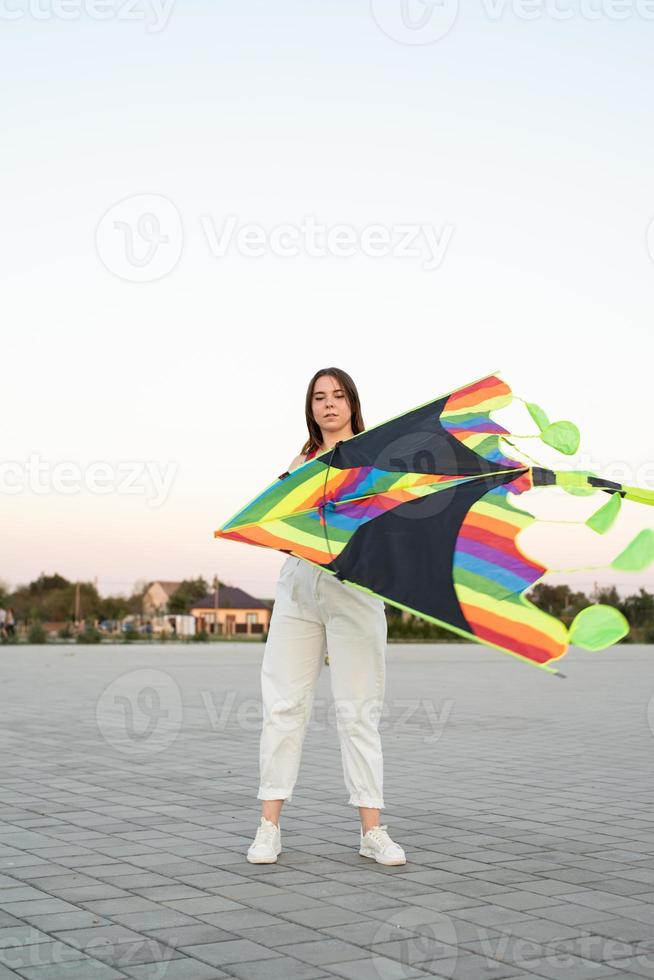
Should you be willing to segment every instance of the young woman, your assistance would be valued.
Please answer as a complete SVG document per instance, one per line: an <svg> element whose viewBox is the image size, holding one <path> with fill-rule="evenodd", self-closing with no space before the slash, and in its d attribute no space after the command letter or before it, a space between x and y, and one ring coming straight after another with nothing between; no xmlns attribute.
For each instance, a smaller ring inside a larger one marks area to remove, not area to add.
<svg viewBox="0 0 654 980"><path fill-rule="evenodd" d="M295 556L289 556L281 569L263 659L261 677L263 720L260 744L260 784L257 796L263 801L261 821L246 857L252 863L274 863L281 850L280 813L284 800L291 800L299 768L303 741L324 656L328 652L344 778L351 804L358 807L360 816L359 853L387 865L406 864L405 851L388 836L386 825L378 824L383 802L383 759L378 725L384 698L387 627L383 601L339 580L335 575ZM355 383L345 371L332 367L316 372L307 389L305 412L309 435L299 455L290 464L289 471L365 429Z"/></svg>

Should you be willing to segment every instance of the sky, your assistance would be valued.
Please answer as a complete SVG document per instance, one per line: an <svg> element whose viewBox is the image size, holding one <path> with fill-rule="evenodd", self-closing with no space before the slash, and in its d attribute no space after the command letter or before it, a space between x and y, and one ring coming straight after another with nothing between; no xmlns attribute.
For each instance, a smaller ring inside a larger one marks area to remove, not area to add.
<svg viewBox="0 0 654 980"><path fill-rule="evenodd" d="M0 0L1 131L2 262L2 579L12 587L55 571L72 580L96 580L102 594L129 594L136 582L215 575L260 597L271 597L283 555L214 538L214 531L288 466L305 440L304 399L309 378L323 365L337 364L355 378L368 427L497 370L517 394L580 426L580 456L561 462L654 489L654 442L651 423L652 305L654 289L654 143L651 138L653 2L642 0L451 0L343 0L266 3L261 0ZM528 529L520 540L530 554L567 569L610 560L654 515L632 503L605 540L582 528L547 525ZM538 490L519 504L543 517L583 519L603 501ZM654 568L640 574L582 572L551 577L590 588L595 580L654 588ZM535 431L527 415L516 406L516 432ZM544 462L560 462L531 441L523 445Z"/></svg>

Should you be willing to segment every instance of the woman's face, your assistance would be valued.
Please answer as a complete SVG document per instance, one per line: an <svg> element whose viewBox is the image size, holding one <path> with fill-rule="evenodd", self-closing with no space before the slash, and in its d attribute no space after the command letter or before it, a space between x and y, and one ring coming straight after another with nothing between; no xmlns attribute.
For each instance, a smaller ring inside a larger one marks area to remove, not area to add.
<svg viewBox="0 0 654 980"><path fill-rule="evenodd" d="M338 431L348 424L351 418L351 410L346 393L336 378L329 375L319 376L314 385L312 399L312 410L314 419L323 432Z"/></svg>

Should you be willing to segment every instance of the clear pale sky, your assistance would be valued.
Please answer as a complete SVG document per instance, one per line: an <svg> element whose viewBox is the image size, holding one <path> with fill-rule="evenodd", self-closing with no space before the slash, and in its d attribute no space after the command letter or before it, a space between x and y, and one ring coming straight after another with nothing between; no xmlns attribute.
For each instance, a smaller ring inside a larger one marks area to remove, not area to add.
<svg viewBox="0 0 654 980"><path fill-rule="evenodd" d="M53 0L2 0L0 13L3 227L2 455L15 491L2 490L3 544L0 574L12 587L54 570L71 579L97 579L102 594L129 592L136 581L218 575L258 596L272 596L282 555L213 538L214 530L286 468L305 440L303 405L307 381L317 368L334 362L355 377L369 426L497 369L519 395L542 404L552 418L571 418L582 430L582 466L654 487L651 392L654 267L647 240L654 211L652 116L654 21L635 5L594 4L544 2L534 20L516 3L467 2L446 32L454 1L440 5L394 2L192 2L135 6L130 17L124 0L105 1L103 20L89 1L68 0L68 19ZM567 567L612 557L654 514L632 504L606 542L576 528L534 530L532 554ZM102 493L87 481L91 463L135 471L147 464L171 480L163 495L141 472L139 494L111 477ZM603 501L542 496L519 502L536 513L582 518ZM76 492L65 492L53 468L65 462L83 476ZM604 576L626 588L654 584L652 569L640 575ZM331 229L330 249L311 239L306 223ZM44 481L37 486L26 476L28 458L40 462ZM407 225L413 229L413 255L396 254ZM575 579L588 587L598 575L581 572Z"/></svg>

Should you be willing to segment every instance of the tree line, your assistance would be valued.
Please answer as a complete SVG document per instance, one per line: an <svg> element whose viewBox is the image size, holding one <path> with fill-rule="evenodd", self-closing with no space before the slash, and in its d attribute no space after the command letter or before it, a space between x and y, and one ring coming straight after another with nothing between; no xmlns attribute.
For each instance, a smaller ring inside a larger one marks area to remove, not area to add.
<svg viewBox="0 0 654 980"><path fill-rule="evenodd" d="M0 606L13 609L16 621L31 625L48 622L75 623L76 602L80 620L87 622L120 621L129 615L142 615L143 599L149 583L136 583L130 595L101 597L92 581L75 583L56 573L52 575L42 574L35 580L12 591L0 582ZM641 587L635 594L621 597L614 586L595 587L590 594L573 589L567 585L548 585L540 582L525 595L539 608L569 625L580 610L593 603L606 603L619 609L630 623L631 631L623 642L654 642L654 594ZM461 641L458 635L415 616L403 619L401 611L387 603L388 633L390 639L426 639L455 642ZM183 581L168 603L169 614L186 614L197 601L210 593L209 583L201 576Z"/></svg>
<svg viewBox="0 0 654 980"><path fill-rule="evenodd" d="M141 615L144 595L149 585L145 582L137 582L129 596L117 596L101 597L93 582L73 582L56 573L52 575L42 574L35 580L12 591L0 582L0 606L13 609L16 620L29 625L48 622L75 623L77 609L79 621L119 621L130 615ZM208 595L210 590L207 581L201 577L183 581L168 603L168 613L186 614L195 601Z"/></svg>

